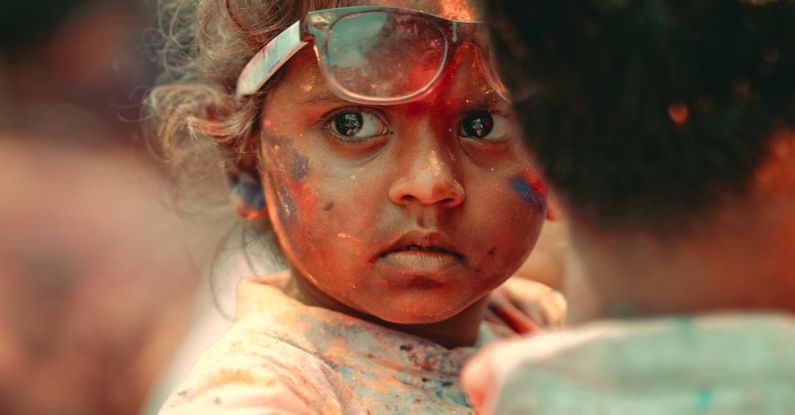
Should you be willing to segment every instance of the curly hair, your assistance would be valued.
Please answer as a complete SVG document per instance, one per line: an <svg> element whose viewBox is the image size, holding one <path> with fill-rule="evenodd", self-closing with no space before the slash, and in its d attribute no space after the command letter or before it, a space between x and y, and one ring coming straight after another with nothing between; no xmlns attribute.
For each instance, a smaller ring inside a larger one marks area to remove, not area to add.
<svg viewBox="0 0 795 415"><path fill-rule="evenodd" d="M159 37L156 41L162 45L157 57L163 68L160 85L150 93L147 102L150 141L164 165L166 174L175 182L181 207L185 208L184 202L196 202L199 207L228 206L225 176L230 168L256 168L258 143L258 119L265 95L279 79L286 66L281 69L258 94L243 100L236 99L234 92L238 76L249 59L275 36L312 10L347 6L352 0L160 0L158 5Z"/></svg>

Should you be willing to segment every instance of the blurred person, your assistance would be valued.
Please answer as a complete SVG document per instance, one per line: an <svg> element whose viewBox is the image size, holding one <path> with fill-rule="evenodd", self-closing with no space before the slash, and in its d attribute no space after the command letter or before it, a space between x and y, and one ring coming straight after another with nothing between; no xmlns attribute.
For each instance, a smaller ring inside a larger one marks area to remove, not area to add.
<svg viewBox="0 0 795 415"><path fill-rule="evenodd" d="M463 381L477 412L484 414L783 414L795 412L795 321L792 314L795 309L795 1L732 0L670 1L664 0L514 1L496 0L484 2L497 50L527 144L559 200L570 229L571 246L580 278L563 282L575 328L494 346L470 362ZM578 299L583 289L589 291L588 307Z"/></svg>
<svg viewBox="0 0 795 415"><path fill-rule="evenodd" d="M528 258L516 272L515 276L536 281L556 290L561 290L565 280L572 277L568 232L564 221L561 217L554 220L546 220L536 245Z"/></svg>
<svg viewBox="0 0 795 415"><path fill-rule="evenodd" d="M162 204L157 193L167 192L158 174L143 169L141 157L117 150L108 155L86 154L83 149L71 152L0 139L0 160L6 172L0 183L0 306L0 414L136 414L153 381L177 344L184 329L198 277L189 259L184 226Z"/></svg>
<svg viewBox="0 0 795 415"><path fill-rule="evenodd" d="M148 12L137 2L130 0L107 1L93 0L35 0L28 2L11 2L4 10L0 32L0 129L7 131L20 129L54 135L56 141L93 139L94 144L103 139L108 144L138 144L138 125L124 118L139 119L141 101L146 86L151 84L154 70L141 49L141 30L148 19Z"/></svg>
<svg viewBox="0 0 795 415"><path fill-rule="evenodd" d="M164 13L176 11L177 33L166 36L195 51L174 74L177 80L157 88L150 98L160 150L188 197L203 204L230 203L260 238L255 241L259 250L283 252L290 266L287 271L241 282L234 325L199 360L190 375L166 402L161 414L237 413L472 413L457 380L465 359L484 343L562 321L561 299L551 289L519 279L508 286L509 298L490 296L519 267L532 248L545 217L554 217L546 202L546 192L524 150L498 80L493 78L486 44L469 1L206 1L190 3L179 1L164 3ZM540 313L519 313L511 299Z"/></svg>
<svg viewBox="0 0 795 415"><path fill-rule="evenodd" d="M0 16L0 166L0 290L0 414L137 414L155 377L179 342L199 277L190 254L199 250L187 242L189 230L161 201L169 189L137 140L138 125L124 119L126 113L133 118L141 106L135 102L136 88L146 87L151 71L136 48L147 11L134 1L51 0L6 3Z"/></svg>

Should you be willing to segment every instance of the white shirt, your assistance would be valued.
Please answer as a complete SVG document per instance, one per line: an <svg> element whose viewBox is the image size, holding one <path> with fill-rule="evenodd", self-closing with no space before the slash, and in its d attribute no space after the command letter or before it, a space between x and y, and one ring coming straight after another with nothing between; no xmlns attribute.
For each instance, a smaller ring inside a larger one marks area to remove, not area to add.
<svg viewBox="0 0 795 415"><path fill-rule="evenodd" d="M477 346L449 349L428 340L393 330L327 309L306 306L286 296L280 289L258 280L241 283L238 319L228 333L201 357L189 378L169 399L161 411L161 415L196 414L466 414L473 413L460 385L459 374L466 360L476 352ZM478 344L486 343L497 338L484 322L481 326ZM544 287L545 291L529 290L537 294L543 292L555 295L554 291Z"/></svg>

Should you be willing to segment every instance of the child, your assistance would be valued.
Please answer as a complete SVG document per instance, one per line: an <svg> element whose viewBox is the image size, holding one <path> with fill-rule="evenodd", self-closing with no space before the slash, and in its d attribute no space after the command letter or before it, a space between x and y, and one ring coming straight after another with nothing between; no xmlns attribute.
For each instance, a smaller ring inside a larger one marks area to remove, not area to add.
<svg viewBox="0 0 795 415"><path fill-rule="evenodd" d="M178 167L197 166L182 178L207 178L218 163L200 158L219 149L238 214L274 233L290 264L289 272L240 284L236 325L198 362L191 377L163 407L162 414L233 413L333 414L338 413L471 413L458 381L460 367L475 348L508 331L493 329L483 321L503 321L515 332L528 332L534 323L510 313L507 301L491 301L488 295L516 270L533 246L547 210L544 187L520 142L502 85L496 77L479 24L458 22L473 20L474 10L465 0L366 2L380 7L341 8L342 1L205 1L197 2L195 40L199 47L186 82L159 88L151 99L168 160ZM533 285L521 289L528 314L544 311L536 323L560 324L563 304L552 291Z"/></svg>

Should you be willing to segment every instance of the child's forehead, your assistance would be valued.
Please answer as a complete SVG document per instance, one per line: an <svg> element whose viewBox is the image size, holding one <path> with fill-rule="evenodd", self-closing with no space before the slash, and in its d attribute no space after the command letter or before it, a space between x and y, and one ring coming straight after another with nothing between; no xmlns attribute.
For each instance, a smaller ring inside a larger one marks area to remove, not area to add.
<svg viewBox="0 0 795 415"><path fill-rule="evenodd" d="M478 21L475 11L474 1L470 0L363 0L365 1L354 2L360 5L371 5L397 7L417 10L441 16L448 19L466 21Z"/></svg>
<svg viewBox="0 0 795 415"><path fill-rule="evenodd" d="M287 72L278 85L287 84L292 84L298 87L291 89L292 98L301 100L308 96L318 93L318 91L325 91L329 90L325 80L320 71L314 51L309 48L304 48L291 58Z"/></svg>

